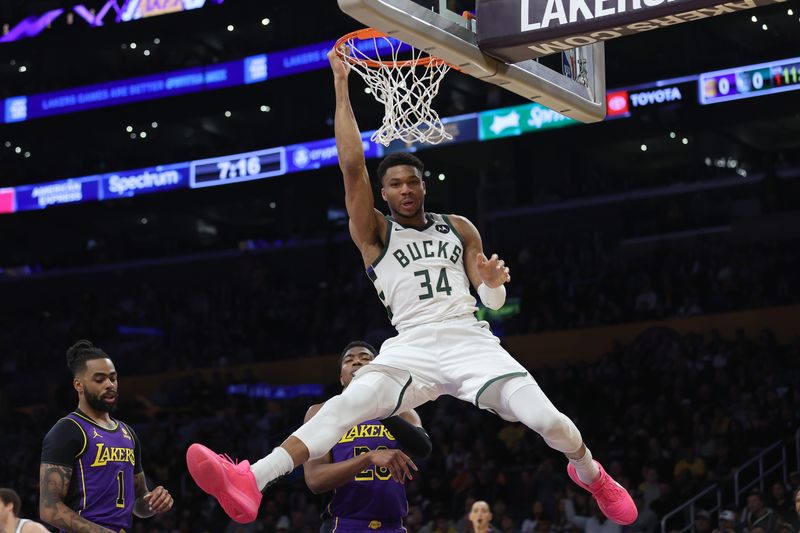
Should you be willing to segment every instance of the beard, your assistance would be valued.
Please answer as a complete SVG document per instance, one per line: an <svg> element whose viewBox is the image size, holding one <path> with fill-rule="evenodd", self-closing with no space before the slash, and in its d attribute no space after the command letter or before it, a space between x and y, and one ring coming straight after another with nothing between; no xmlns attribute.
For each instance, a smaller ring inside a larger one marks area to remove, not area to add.
<svg viewBox="0 0 800 533"><path fill-rule="evenodd" d="M103 401L99 395L95 395L90 393L86 390L85 395L87 403L94 409L98 411L109 413L113 413L116 409L118 401L118 396L115 397L114 401L110 404Z"/></svg>

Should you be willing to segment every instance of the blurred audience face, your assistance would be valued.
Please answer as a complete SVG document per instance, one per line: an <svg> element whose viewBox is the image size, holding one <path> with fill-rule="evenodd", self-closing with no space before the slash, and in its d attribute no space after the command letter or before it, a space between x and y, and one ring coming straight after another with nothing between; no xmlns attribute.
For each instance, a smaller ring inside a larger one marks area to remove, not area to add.
<svg viewBox="0 0 800 533"><path fill-rule="evenodd" d="M774 502L778 503L784 501L786 497L787 493L785 486L781 482L777 482L772 485L771 490L771 494Z"/></svg>
<svg viewBox="0 0 800 533"><path fill-rule="evenodd" d="M469 519L475 531L485 531L492 518L492 514L488 503L484 501L476 501L472 506L469 516Z"/></svg>
<svg viewBox="0 0 800 533"><path fill-rule="evenodd" d="M794 496L794 502L796 511L800 517L800 488L799 488L795 491Z"/></svg>
<svg viewBox="0 0 800 533"><path fill-rule="evenodd" d="M706 514L698 514L695 519L694 530L696 532L703 532L710 531L712 530L710 517Z"/></svg>
<svg viewBox="0 0 800 533"><path fill-rule="evenodd" d="M735 513L729 510L725 510L720 513L719 520L719 528L722 532L731 531L735 531Z"/></svg>
<svg viewBox="0 0 800 533"><path fill-rule="evenodd" d="M750 513L758 515L762 510L764 506L763 501L760 495L756 494L749 494L747 501L747 507Z"/></svg>
<svg viewBox="0 0 800 533"><path fill-rule="evenodd" d="M543 513L544 509L543 505L541 501L538 500L533 503L532 510L533 515L536 516L540 515Z"/></svg>

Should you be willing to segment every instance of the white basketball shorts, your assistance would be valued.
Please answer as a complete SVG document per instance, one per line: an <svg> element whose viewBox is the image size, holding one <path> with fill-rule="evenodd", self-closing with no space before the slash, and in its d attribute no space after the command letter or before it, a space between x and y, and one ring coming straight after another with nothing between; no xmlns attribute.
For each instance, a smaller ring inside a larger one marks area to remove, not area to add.
<svg viewBox="0 0 800 533"><path fill-rule="evenodd" d="M509 420L516 420L508 411L505 401L518 389L529 384L537 384L526 369L501 347L499 339L491 332L487 322L479 321L471 315L463 318L411 327L403 330L396 336L384 342L376 359L356 372L354 380L371 372L379 372L391 378L399 392L396 407L392 414L412 409L443 394L450 395L471 403L482 409L487 409Z"/></svg>

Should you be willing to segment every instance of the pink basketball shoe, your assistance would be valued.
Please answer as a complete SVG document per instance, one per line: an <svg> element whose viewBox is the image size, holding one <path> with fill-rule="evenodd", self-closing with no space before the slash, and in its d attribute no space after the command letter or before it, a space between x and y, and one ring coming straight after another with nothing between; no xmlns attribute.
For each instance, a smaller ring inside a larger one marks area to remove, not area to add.
<svg viewBox="0 0 800 533"><path fill-rule="evenodd" d="M569 477L578 485L591 493L596 500L600 509L607 518L620 525L627 525L633 523L639 514L634 503L628 492L607 473L599 462L594 461L600 471L597 479L588 485L581 481L573 465L568 463L567 470Z"/></svg>
<svg viewBox="0 0 800 533"><path fill-rule="evenodd" d="M234 463L229 457L219 454L200 444L194 443L187 449L186 459L189 472L196 483L202 490L216 498L227 515L236 522L243 524L253 522L257 516L262 497L248 461Z"/></svg>

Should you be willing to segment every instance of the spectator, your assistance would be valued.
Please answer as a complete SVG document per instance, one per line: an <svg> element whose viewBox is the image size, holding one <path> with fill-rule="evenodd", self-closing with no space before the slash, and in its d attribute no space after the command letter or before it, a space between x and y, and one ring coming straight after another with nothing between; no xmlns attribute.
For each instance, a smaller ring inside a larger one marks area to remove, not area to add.
<svg viewBox="0 0 800 533"><path fill-rule="evenodd" d="M694 447L690 445L683 448L683 456L675 465L673 472L675 479L679 478L684 470L688 470L694 480L701 480L705 478L707 471L705 461L695 453Z"/></svg>
<svg viewBox="0 0 800 533"><path fill-rule="evenodd" d="M632 524L623 527L623 533L655 533L658 526L658 516L645 503L643 495L640 491L635 491L631 493L639 513L637 519Z"/></svg>
<svg viewBox="0 0 800 533"><path fill-rule="evenodd" d="M793 494L793 498L795 507L795 510L797 514L798 521L800 521L800 485L798 485Z"/></svg>
<svg viewBox="0 0 800 533"><path fill-rule="evenodd" d="M420 533L456 533L455 529L450 522L449 518L442 509L437 509L435 512L434 519L426 526L421 529Z"/></svg>
<svg viewBox="0 0 800 533"><path fill-rule="evenodd" d="M799 524L797 522L797 513L795 509L794 502L790 500L790 495L785 485L780 481L775 481L770 488L770 506L778 516L779 522L787 523L796 529Z"/></svg>
<svg viewBox="0 0 800 533"><path fill-rule="evenodd" d="M645 467L644 472L644 479L639 486L639 490L642 494L644 507L649 508L651 503L660 497L661 493L658 470L652 467ZM664 457L665 455L661 450L656 438L650 439L650 458L657 457ZM653 441L656 441L656 450L654 451Z"/></svg>
<svg viewBox="0 0 800 533"><path fill-rule="evenodd" d="M521 533L532 533L544 514L544 507L541 501L537 500L532 504L530 517L525 518L520 529Z"/></svg>
<svg viewBox="0 0 800 533"><path fill-rule="evenodd" d="M597 506L596 502L593 497L589 501L591 516L581 516L577 515L574 502L570 495L571 491L568 491L568 497L565 502L565 513L568 521L584 533L622 533L622 527L606 518Z"/></svg>
<svg viewBox="0 0 800 533"><path fill-rule="evenodd" d="M695 514L694 528L693 529L694 533L711 533L712 529L711 515L708 511L700 509Z"/></svg>
<svg viewBox="0 0 800 533"><path fill-rule="evenodd" d="M490 524L493 517L491 510L487 502L483 501L476 501L471 508L469 517L473 533L492 533L498 531Z"/></svg>
<svg viewBox="0 0 800 533"><path fill-rule="evenodd" d="M731 510L724 510L720 512L719 517L718 528L714 529L713 533L736 533L736 513Z"/></svg>
<svg viewBox="0 0 800 533"><path fill-rule="evenodd" d="M758 533L759 528L771 533L774 529L778 522L778 517L771 508L766 506L763 494L755 488L747 497L747 504L741 513L740 522L740 527L744 533Z"/></svg>

